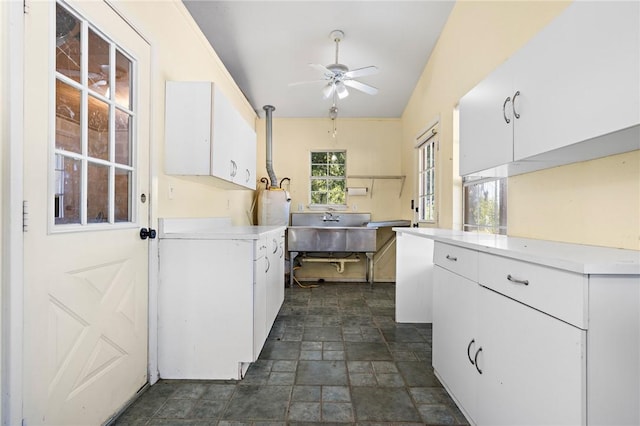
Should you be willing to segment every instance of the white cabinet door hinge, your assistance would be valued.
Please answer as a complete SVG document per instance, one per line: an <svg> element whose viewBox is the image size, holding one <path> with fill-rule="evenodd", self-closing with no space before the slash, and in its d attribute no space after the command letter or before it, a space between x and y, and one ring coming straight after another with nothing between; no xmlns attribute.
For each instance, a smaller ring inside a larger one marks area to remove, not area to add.
<svg viewBox="0 0 640 426"><path fill-rule="evenodd" d="M27 232L28 230L28 202L25 200L23 200L22 212L23 220L23 232Z"/></svg>

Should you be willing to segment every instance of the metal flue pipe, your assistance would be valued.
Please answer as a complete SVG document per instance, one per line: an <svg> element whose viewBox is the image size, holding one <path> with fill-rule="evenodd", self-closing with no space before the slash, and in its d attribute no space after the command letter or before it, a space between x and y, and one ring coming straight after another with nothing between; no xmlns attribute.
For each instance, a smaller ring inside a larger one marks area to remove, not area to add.
<svg viewBox="0 0 640 426"><path fill-rule="evenodd" d="M272 113L275 109L275 107L271 105L264 105L263 108L266 114L266 167L267 171L270 181L270 186L278 187L278 182L277 178L273 169L272 148Z"/></svg>

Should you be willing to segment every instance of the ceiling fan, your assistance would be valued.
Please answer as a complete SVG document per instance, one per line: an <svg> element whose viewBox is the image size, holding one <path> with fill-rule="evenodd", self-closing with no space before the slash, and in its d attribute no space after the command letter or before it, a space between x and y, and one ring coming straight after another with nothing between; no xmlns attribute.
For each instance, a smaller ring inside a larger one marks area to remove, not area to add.
<svg viewBox="0 0 640 426"><path fill-rule="evenodd" d="M344 32L340 30L335 30L330 33L331 40L335 42L335 63L325 66L318 64L308 64L313 68L323 73L325 78L318 80L295 83L291 83L290 86L315 82L327 82L322 91L325 99L335 96L342 100L349 95L346 85L347 86L371 95L378 94L378 89L374 87L356 80L354 78L376 74L379 68L375 66L369 66L352 70L338 61L339 45L340 41L344 38Z"/></svg>

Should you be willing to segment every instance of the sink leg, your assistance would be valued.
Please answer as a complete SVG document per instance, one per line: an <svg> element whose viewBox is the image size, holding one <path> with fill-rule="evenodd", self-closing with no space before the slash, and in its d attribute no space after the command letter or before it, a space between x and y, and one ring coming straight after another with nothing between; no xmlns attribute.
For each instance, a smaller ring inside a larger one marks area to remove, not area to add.
<svg viewBox="0 0 640 426"><path fill-rule="evenodd" d="M297 257L298 253L299 252L294 252L290 251L289 254L290 273L289 278L289 284L290 288L293 288L294 278L294 268L295 258Z"/></svg>
<svg viewBox="0 0 640 426"><path fill-rule="evenodd" d="M366 255L367 260L366 263L366 280L369 282L371 290L373 287L374 264L373 259L374 253L370 252L367 252Z"/></svg>

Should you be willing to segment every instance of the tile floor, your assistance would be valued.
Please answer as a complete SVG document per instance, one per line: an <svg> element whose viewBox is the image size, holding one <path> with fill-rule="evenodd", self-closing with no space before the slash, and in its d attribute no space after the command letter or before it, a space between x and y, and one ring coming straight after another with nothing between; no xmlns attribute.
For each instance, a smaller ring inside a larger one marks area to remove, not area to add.
<svg viewBox="0 0 640 426"><path fill-rule="evenodd" d="M257 362L251 365L242 381L190 381L162 380L150 388L115 421L116 425L268 425L328 423L371 425L395 424L466 425L466 420L434 375L431 365L431 327L424 324L396 324L394 320L395 285L377 282L372 290L364 283L324 283L315 288L287 288L284 303Z"/></svg>

